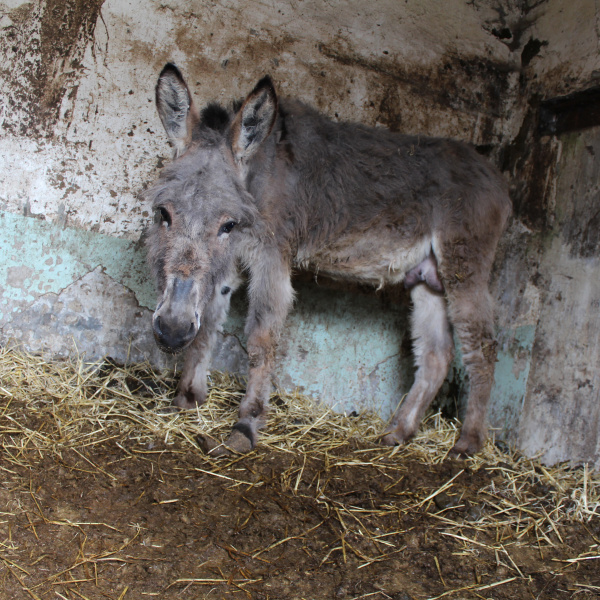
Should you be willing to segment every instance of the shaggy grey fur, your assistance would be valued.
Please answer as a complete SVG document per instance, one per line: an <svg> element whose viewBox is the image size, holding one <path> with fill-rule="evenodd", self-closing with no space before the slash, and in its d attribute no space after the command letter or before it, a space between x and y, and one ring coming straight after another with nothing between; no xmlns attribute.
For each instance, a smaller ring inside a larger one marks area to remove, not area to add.
<svg viewBox="0 0 600 600"><path fill-rule="evenodd" d="M157 222L148 235L148 252L161 296L153 321L157 342L175 352L189 346L176 404L184 408L204 402L206 395L206 367L216 332L227 314L230 293L238 284L237 269L245 269L249 277L249 308L246 326L250 367L247 390L240 407L239 420L226 445L239 452L254 447L258 430L264 423L278 338L294 297L289 275L294 267L309 268L339 278L370 283L377 287L400 284L407 274L414 306L411 324L417 370L413 386L381 440L387 444L401 444L415 433L424 413L445 378L453 354L452 325L460 343L470 385L467 413L454 453L469 454L479 450L486 436L485 418L494 372L493 306L487 287L496 247L511 210L506 183L500 173L469 146L456 141L398 134L353 123L337 123L297 100L278 100L271 79L263 78L236 112L211 105L199 114L179 70L167 64L157 84L157 108L177 156L146 194L157 212Z"/></svg>

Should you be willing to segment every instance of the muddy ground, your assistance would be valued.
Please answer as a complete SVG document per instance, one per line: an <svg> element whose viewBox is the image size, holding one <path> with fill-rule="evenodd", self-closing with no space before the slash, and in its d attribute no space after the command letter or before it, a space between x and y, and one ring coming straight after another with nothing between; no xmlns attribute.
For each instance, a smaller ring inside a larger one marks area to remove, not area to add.
<svg viewBox="0 0 600 600"><path fill-rule="evenodd" d="M0 401L0 431L3 448L0 458L0 597L7 600L35 599L132 600L155 597L165 599L241 598L263 600L480 598L513 599L600 598L600 519L562 518L557 510L569 511L571 494L548 483L544 468L534 466L524 477L513 463L495 459L494 463L446 460L436 464L407 447L395 453L349 436L324 450L322 442L303 434L303 444L261 444L251 455L218 461L204 456L188 437L138 439L130 433L138 428L133 415L129 428L91 421L88 429L79 429L78 444L73 444L56 398L32 406L14 392ZM276 424L281 440L291 427L285 402L279 402ZM155 404L139 402L140 410L155 411Z"/></svg>

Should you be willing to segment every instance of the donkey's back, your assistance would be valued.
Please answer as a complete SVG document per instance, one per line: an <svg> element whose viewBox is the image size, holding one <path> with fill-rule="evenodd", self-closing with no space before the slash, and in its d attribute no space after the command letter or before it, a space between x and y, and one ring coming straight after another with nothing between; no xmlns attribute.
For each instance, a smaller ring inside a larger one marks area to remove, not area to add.
<svg viewBox="0 0 600 600"><path fill-rule="evenodd" d="M289 235L299 263L335 276L350 277L379 284L402 282L407 271L433 253L443 279L448 279L453 268L448 252L453 254L468 240L468 248L483 261L488 277L496 245L511 210L506 181L498 171L469 145L455 140L404 135L353 123L335 122L300 102L292 100L281 102L279 129L280 153L288 159L279 175L286 182L273 201L273 213L283 212L289 226L279 230L282 237ZM269 191L257 184L253 190L257 197L269 197ZM264 162L254 165L259 174L264 168Z"/></svg>

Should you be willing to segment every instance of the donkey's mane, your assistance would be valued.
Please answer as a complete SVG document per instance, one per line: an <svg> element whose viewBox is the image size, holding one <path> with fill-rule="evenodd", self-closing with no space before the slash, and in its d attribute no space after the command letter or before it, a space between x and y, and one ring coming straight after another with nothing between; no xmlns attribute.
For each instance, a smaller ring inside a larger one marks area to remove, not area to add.
<svg viewBox="0 0 600 600"><path fill-rule="evenodd" d="M228 126L230 121L230 115L228 111L216 102L214 102L207 105L202 111L200 116L201 118L201 125L210 129L221 132L224 132Z"/></svg>

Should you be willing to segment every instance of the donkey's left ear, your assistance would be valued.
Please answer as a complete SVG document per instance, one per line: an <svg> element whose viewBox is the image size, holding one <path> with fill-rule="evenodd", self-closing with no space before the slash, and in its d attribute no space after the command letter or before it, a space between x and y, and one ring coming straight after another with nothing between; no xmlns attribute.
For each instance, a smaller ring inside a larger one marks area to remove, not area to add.
<svg viewBox="0 0 600 600"><path fill-rule="evenodd" d="M168 63L161 72L156 87L156 103L158 112L169 139L174 149L175 158L183 153L191 141L194 124L198 119L198 115L193 103L189 89L179 69L173 63Z"/></svg>
<svg viewBox="0 0 600 600"><path fill-rule="evenodd" d="M278 104L277 96L270 76L264 76L248 96L235 117L231 129L231 143L234 156L238 163L244 163L254 154L264 140L268 137L272 130L277 116Z"/></svg>

